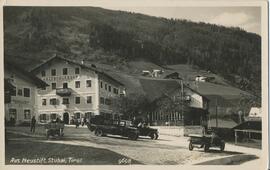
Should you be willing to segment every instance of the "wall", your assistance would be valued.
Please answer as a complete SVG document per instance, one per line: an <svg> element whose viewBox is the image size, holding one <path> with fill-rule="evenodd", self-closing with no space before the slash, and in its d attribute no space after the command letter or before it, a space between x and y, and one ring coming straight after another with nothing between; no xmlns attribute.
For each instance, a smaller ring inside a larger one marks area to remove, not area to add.
<svg viewBox="0 0 270 170"><path fill-rule="evenodd" d="M122 90L120 86L114 82L113 82L105 77L104 76L100 76L99 79L99 98L103 97L102 98L111 100L111 102L113 102L113 98L118 97L119 97ZM111 105L104 103L100 102L99 104L100 112L103 113L111 113L113 112L111 106ZM117 89L118 93L114 93L114 88ZM111 87L111 91L109 91L109 86ZM107 85L107 89L106 87Z"/></svg>
<svg viewBox="0 0 270 170"><path fill-rule="evenodd" d="M5 104L5 117L9 122L10 118L10 112L9 114L10 109L16 109L16 115L17 113L16 120L16 124L19 124L23 122L30 122L32 116L36 114L37 110L35 99L36 93L36 86L25 79L21 74L14 71L9 70L5 70L4 75L5 79L11 79L13 80L12 84L16 87L16 96L11 96L11 103L9 103ZM24 88L29 88L30 90L30 97L24 97L23 87ZM24 114L24 110L26 110L27 109L31 110L30 111L30 116L26 119L25 120ZM22 88L22 96L18 95L18 90Z"/></svg>
<svg viewBox="0 0 270 170"><path fill-rule="evenodd" d="M91 112L95 114L99 114L99 106L98 83L98 75L93 71L88 69L82 68L80 66L63 61L57 61L45 67L46 75L45 77L42 77L40 70L37 74L38 77L48 83L50 86L45 89L47 90L38 90L38 102L39 114L44 114L57 113L63 120L63 113L67 112L69 115L69 122L74 113L79 112L83 115L87 112ZM63 83L68 83L68 86L72 91L71 95L66 97L62 97L56 94L56 90L53 90L51 85L54 81L56 84L56 88L63 88ZM50 99L55 97L58 101L58 105L50 105ZM63 98L69 98L69 104L62 104ZM86 103L87 96L92 96L92 103ZM62 72L63 68L68 68L68 74L64 76ZM56 69L56 76L51 76L51 69ZM86 80L91 80L91 87L86 87ZM75 82L80 80L80 88L75 88ZM75 97L80 97L80 104L75 104ZM79 66L80 74L75 74L75 68ZM46 106L42 105L42 99L47 99L47 103Z"/></svg>

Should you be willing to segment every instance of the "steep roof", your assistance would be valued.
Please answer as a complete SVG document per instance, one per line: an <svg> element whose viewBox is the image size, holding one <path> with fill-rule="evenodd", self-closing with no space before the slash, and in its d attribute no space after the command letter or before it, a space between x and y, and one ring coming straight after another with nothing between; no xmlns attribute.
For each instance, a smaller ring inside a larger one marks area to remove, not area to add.
<svg viewBox="0 0 270 170"><path fill-rule="evenodd" d="M232 99L237 98L243 94L250 95L250 94L237 88L230 86L228 86L217 84L206 82L195 82L197 83L193 83L190 87L194 89L200 93L207 96L215 95L222 96L227 99Z"/></svg>
<svg viewBox="0 0 270 170"><path fill-rule="evenodd" d="M192 84L191 83L190 88L194 89L200 93L201 94L207 97L211 101L210 104L211 106L215 106L217 102L218 107L219 106L226 107L236 106L241 98L242 95L252 95L235 87L234 87L217 84L206 82L196 82Z"/></svg>
<svg viewBox="0 0 270 170"><path fill-rule="evenodd" d="M180 80L174 79L157 79L145 78L141 78L140 81L142 87L147 97L150 101L153 101L164 96L169 96L176 91L176 90L181 89L181 85ZM192 89L185 85L182 86L185 88L187 88L201 96L207 100L208 100L205 96L197 92L196 90Z"/></svg>
<svg viewBox="0 0 270 170"><path fill-rule="evenodd" d="M86 69L91 70L100 75L105 77L110 80L122 86L124 86L123 84L109 75L102 71L90 65L86 64L78 63L80 62L68 59L64 56L54 55L54 56L50 58L42 63L38 65L31 70L32 73L36 73L38 71L44 66L47 64L52 62L56 60L62 60L73 64L76 65L80 66L82 68Z"/></svg>
<svg viewBox="0 0 270 170"><path fill-rule="evenodd" d="M4 64L4 68L8 70L16 72L16 73L22 77L26 78L24 79L34 84L39 88L45 87L50 85L47 84L47 83L37 77L33 74L27 71L26 71L19 66L15 64L11 61L7 59L5 59Z"/></svg>
<svg viewBox="0 0 270 170"><path fill-rule="evenodd" d="M143 90L145 93L147 97L150 101L153 101L163 96L173 92L174 91L181 86L177 83L178 82L174 80L150 79L140 79L141 87L142 85Z"/></svg>

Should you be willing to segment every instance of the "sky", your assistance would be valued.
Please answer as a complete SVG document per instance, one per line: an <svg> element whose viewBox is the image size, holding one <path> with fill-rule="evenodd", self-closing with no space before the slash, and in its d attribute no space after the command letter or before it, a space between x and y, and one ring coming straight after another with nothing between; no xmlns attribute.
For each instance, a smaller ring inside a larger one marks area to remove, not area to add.
<svg viewBox="0 0 270 170"><path fill-rule="evenodd" d="M241 7L237 6L233 7L133 7L135 6L129 7L119 7L113 6L115 7L105 7L108 9L126 11L140 13L160 17L170 18L185 19L190 20L196 22L202 22L209 23L231 27L240 27L248 32L252 32L261 35L261 12L260 7Z"/></svg>

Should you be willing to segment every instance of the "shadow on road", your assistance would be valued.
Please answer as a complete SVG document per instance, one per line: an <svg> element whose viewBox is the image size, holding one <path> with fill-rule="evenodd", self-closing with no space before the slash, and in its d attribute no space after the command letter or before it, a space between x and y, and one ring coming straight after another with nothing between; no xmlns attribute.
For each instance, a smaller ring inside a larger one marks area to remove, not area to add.
<svg viewBox="0 0 270 170"><path fill-rule="evenodd" d="M120 154L107 149L98 148L87 146L79 146L63 144L55 143L54 144L50 143L46 143L37 140L33 142L28 140L27 141L23 140L17 141L19 140L10 140L8 145L6 145L5 160L6 164L48 164L52 165L59 164L85 165L113 165L126 164L124 165L131 164L143 164L138 161L125 156L125 155ZM19 162L12 162L13 158L19 159ZM43 161L36 161L37 158L42 158ZM23 158L29 160L29 162L23 162ZM124 159L129 161L127 162L120 161Z"/></svg>
<svg viewBox="0 0 270 170"><path fill-rule="evenodd" d="M233 151L227 151L225 150L223 151L211 149L207 152L205 153L219 153L231 155L242 154L244 153ZM205 152L202 150L197 150L200 152Z"/></svg>

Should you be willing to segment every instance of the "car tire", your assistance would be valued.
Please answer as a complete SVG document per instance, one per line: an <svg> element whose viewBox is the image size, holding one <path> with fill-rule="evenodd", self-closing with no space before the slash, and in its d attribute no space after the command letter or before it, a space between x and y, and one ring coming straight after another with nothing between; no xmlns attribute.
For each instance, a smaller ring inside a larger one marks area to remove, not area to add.
<svg viewBox="0 0 270 170"><path fill-rule="evenodd" d="M131 140L137 140L138 138L138 134L131 133L128 138Z"/></svg>
<svg viewBox="0 0 270 170"><path fill-rule="evenodd" d="M103 131L100 129L96 129L95 131L95 135L100 137L103 136Z"/></svg>
<svg viewBox="0 0 270 170"><path fill-rule="evenodd" d="M220 147L220 151L224 151L225 147L225 142L222 141Z"/></svg>
<svg viewBox="0 0 270 170"><path fill-rule="evenodd" d="M191 140L189 143L189 149L191 152L194 148Z"/></svg>
<svg viewBox="0 0 270 170"><path fill-rule="evenodd" d="M150 136L152 140L154 140L158 139L158 134L156 133L152 133Z"/></svg>
<svg viewBox="0 0 270 170"><path fill-rule="evenodd" d="M209 144L205 144L204 147L204 151L207 152L209 151L209 146L210 148Z"/></svg>

